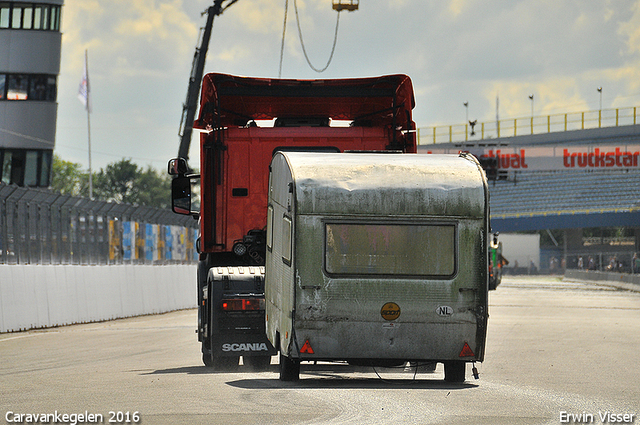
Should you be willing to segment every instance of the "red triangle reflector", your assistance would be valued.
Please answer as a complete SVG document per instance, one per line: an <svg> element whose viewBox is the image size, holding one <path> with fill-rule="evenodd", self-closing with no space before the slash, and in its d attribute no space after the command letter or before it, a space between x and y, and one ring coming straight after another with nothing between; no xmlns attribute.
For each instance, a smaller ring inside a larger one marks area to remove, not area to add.
<svg viewBox="0 0 640 425"><path fill-rule="evenodd" d="M475 357L475 355L470 347L466 341L459 355L459 357Z"/></svg>
<svg viewBox="0 0 640 425"><path fill-rule="evenodd" d="M314 352L308 340L306 340L306 341L300 350L301 353L314 354Z"/></svg>

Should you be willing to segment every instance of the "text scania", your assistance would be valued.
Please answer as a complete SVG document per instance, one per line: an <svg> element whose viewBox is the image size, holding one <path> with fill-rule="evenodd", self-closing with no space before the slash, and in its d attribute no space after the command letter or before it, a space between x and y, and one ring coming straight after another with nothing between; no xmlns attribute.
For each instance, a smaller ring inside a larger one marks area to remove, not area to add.
<svg viewBox="0 0 640 425"><path fill-rule="evenodd" d="M570 152L565 148L563 152L563 164L565 168L573 168L577 167L584 168L617 167L638 167L638 156L640 156L640 152L621 151L620 147L616 147L614 151L602 151L598 148L595 148L594 152Z"/></svg>
<svg viewBox="0 0 640 425"><path fill-rule="evenodd" d="M222 345L222 351L226 352L253 351L268 351L268 347L267 347L266 343L226 343Z"/></svg>

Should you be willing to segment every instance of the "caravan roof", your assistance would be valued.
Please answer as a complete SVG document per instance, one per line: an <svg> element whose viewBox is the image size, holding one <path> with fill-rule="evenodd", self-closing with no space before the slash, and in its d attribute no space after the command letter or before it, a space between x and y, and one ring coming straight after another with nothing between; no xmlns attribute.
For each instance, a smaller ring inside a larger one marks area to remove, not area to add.
<svg viewBox="0 0 640 425"><path fill-rule="evenodd" d="M421 215L471 217L484 217L488 201L486 179L475 157L464 155L437 155L358 153L318 153L289 152L277 154L272 164L274 168L285 166L290 170L295 192L296 214L368 214L393 216L404 215ZM273 172L273 178L285 178L286 173Z"/></svg>

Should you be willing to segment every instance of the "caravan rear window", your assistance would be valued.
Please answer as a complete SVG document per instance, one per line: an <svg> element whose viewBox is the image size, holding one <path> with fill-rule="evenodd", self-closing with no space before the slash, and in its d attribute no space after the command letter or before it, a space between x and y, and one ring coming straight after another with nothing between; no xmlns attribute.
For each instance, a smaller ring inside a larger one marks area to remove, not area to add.
<svg viewBox="0 0 640 425"><path fill-rule="evenodd" d="M422 276L445 278L452 277L456 271L456 226L452 224L404 224L374 223L370 224L352 223L325 223L325 271L331 275L389 275Z"/></svg>

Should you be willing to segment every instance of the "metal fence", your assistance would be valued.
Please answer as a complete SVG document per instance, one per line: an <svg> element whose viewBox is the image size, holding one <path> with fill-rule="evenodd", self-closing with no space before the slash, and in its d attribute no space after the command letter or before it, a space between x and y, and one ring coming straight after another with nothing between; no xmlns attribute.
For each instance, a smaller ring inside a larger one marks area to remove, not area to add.
<svg viewBox="0 0 640 425"><path fill-rule="evenodd" d="M190 217L177 215L169 210L99 201L59 194L46 190L21 187L0 183L0 264L152 264L189 263L197 261L195 246L197 234L197 222Z"/></svg>
<svg viewBox="0 0 640 425"><path fill-rule="evenodd" d="M628 125L636 125L639 119L638 113L640 112L638 106L612 109L604 109L580 112L504 119L497 121L479 122L473 127L468 123L417 128L418 144L425 145L429 144L474 141L504 137L512 137L526 135L589 129L607 127L614 127Z"/></svg>

